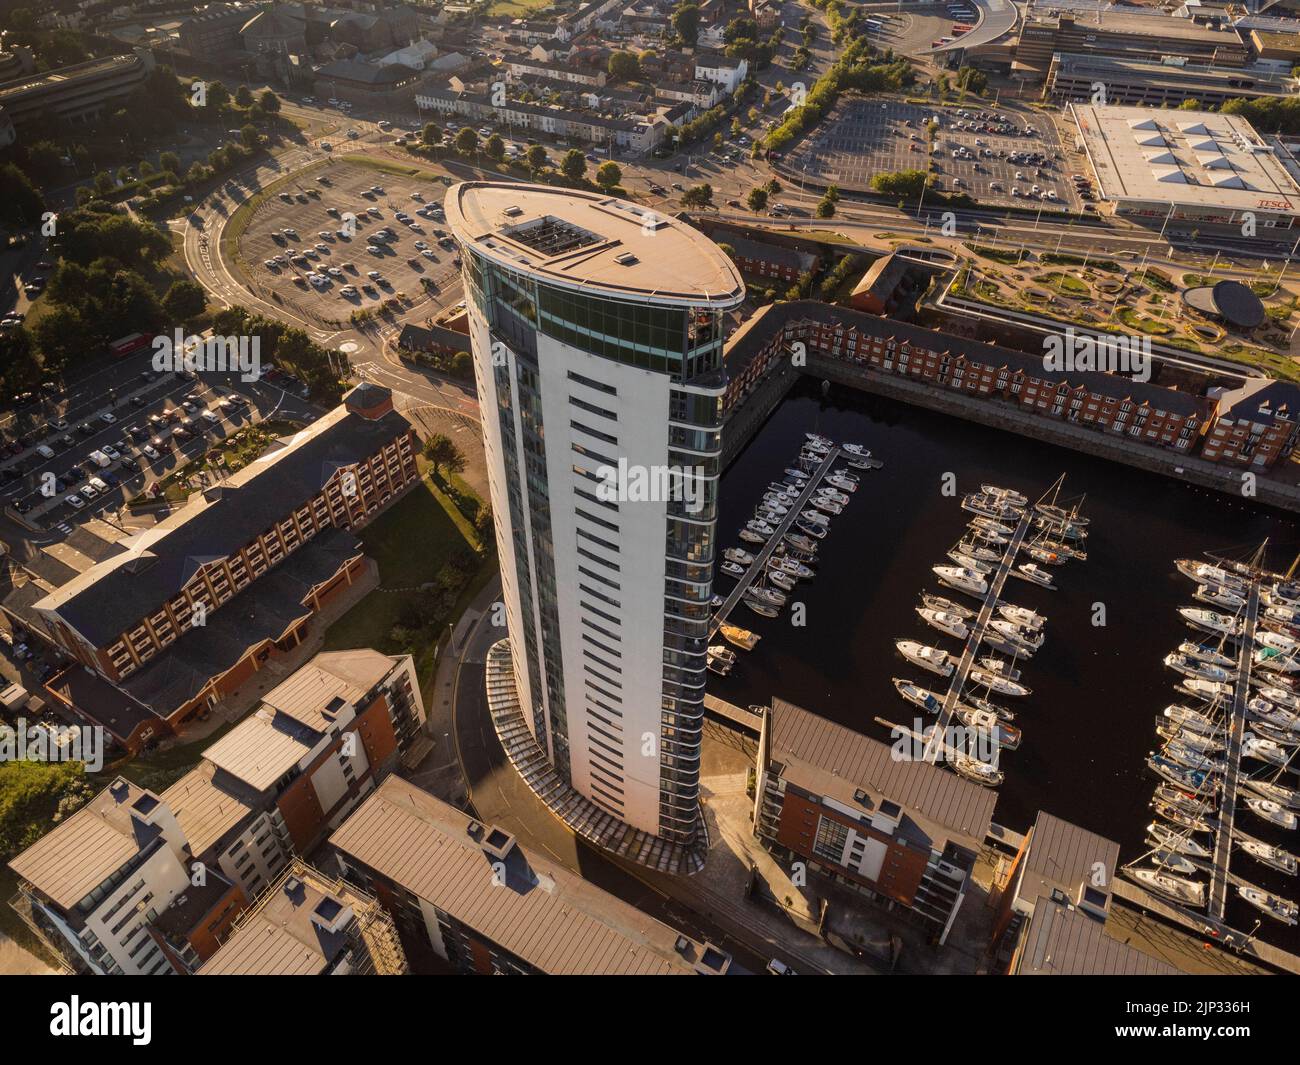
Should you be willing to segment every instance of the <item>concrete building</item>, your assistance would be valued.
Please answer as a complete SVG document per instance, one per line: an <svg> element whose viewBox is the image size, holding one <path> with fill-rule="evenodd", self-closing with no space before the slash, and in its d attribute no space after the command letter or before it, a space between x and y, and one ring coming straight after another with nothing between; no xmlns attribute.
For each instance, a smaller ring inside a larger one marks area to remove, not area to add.
<svg viewBox="0 0 1300 1065"><path fill-rule="evenodd" d="M395 927L387 912L373 898L342 881L331 878L303 862L295 861L243 916L215 955L197 972L202 976L407 975L409 970Z"/></svg>
<svg viewBox="0 0 1300 1065"><path fill-rule="evenodd" d="M967 893L970 874L990 827L996 794L928 761L896 757L891 747L775 698L764 710L755 768L754 834L783 860L806 862L810 870L891 908L899 907L930 928L940 944L944 943Z"/></svg>
<svg viewBox="0 0 1300 1065"><path fill-rule="evenodd" d="M391 776L330 838L329 845L346 879L379 900L391 912L405 939L466 974L659 975L726 974L732 963L726 952L661 924L542 855L525 850L506 830L480 822L401 779Z"/></svg>
<svg viewBox="0 0 1300 1065"><path fill-rule="evenodd" d="M182 937L195 953L212 946L247 902L240 888L214 871L196 874L188 841L170 806L157 795L119 777L86 805L8 862L19 881L14 906L53 950L78 972L111 975L155 975L185 971L153 924L174 905L190 918L181 926ZM203 888L194 887L194 879L204 879ZM191 894L201 906L191 905Z"/></svg>
<svg viewBox="0 0 1300 1065"><path fill-rule="evenodd" d="M1140 60L1172 58L1214 67L1242 67L1247 61L1249 51L1236 31L1228 24L1211 25L1149 9L1111 9L1088 14L1058 11L1049 4L1040 9L1031 8L1022 21L1011 71L1014 76L1044 76L1055 53L1071 53Z"/></svg>
<svg viewBox="0 0 1300 1065"><path fill-rule="evenodd" d="M699 759L721 442L723 312L743 300L744 285L732 262L711 241L684 224L614 197L533 185L469 182L452 187L444 201L448 222L460 243L478 392L485 412L485 444L521 726L562 783L608 815L662 845L666 868L697 869L704 830L699 809Z"/></svg>
<svg viewBox="0 0 1300 1065"><path fill-rule="evenodd" d="M25 125L56 119L73 123L91 121L109 108L118 106L144 83L156 64L152 53L143 49L134 53L97 59L39 74L35 74L0 83L0 109L19 133Z"/></svg>
<svg viewBox="0 0 1300 1065"><path fill-rule="evenodd" d="M357 59L339 59L322 66L315 71L314 92L318 98L343 100L359 106L375 108L406 108L414 101L418 92L426 85L429 75L400 63L373 63Z"/></svg>
<svg viewBox="0 0 1300 1065"><path fill-rule="evenodd" d="M250 4L222 5L213 4L183 21L178 32L179 46L191 56L205 61L218 62L244 49L241 30L257 12L257 8Z"/></svg>
<svg viewBox="0 0 1300 1065"><path fill-rule="evenodd" d="M993 939L999 970L1014 975L1126 975L1159 976L1176 975L1182 970L1110 934L1107 927L1120 848L1117 843L1040 810L1018 853L1001 898Z"/></svg>
<svg viewBox="0 0 1300 1065"><path fill-rule="evenodd" d="M394 411L389 391L367 383L352 390L339 407L208 492L199 493L158 524L125 540L120 550L51 592L4 601L6 613L73 659L73 664L50 681L46 689L62 708L104 726L118 742L132 750L211 707L260 668L270 656L296 647L313 617L361 574L365 557L354 534L417 478L415 437L408 422Z"/></svg>
<svg viewBox="0 0 1300 1065"><path fill-rule="evenodd" d="M1258 229L1292 229L1300 212L1300 186L1269 145L1242 116L1196 111L1165 112L1140 107L1073 105L1069 108L1097 182L1099 198L1114 203L1116 215L1160 225L1170 222L1228 225L1240 231L1247 212Z"/></svg>
<svg viewBox="0 0 1300 1065"><path fill-rule="evenodd" d="M694 78L712 81L720 85L727 94L734 94L748 76L748 60L741 58L732 58L720 53L698 55L695 60Z"/></svg>
<svg viewBox="0 0 1300 1065"><path fill-rule="evenodd" d="M1179 62L1164 63L1151 59L1116 58L1074 53L1054 53L1044 87L1044 97L1051 100L1089 102L1094 98L1097 84L1105 85L1107 103L1114 105L1138 105L1176 108L1188 100L1194 100L1203 106L1217 105L1234 98L1281 98L1294 95L1296 82L1287 71L1253 68L1216 68Z"/></svg>

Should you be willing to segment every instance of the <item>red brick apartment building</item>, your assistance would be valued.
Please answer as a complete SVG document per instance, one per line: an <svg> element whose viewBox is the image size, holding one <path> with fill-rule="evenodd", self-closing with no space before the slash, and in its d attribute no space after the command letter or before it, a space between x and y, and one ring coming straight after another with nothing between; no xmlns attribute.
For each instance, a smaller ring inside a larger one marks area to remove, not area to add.
<svg viewBox="0 0 1300 1065"><path fill-rule="evenodd" d="M266 694L256 710L206 750L198 766L159 795L120 780L11 861L19 880L19 911L75 970L102 973L189 973L215 954L241 913L283 875L295 855L309 853L401 762L417 757L429 745L422 732L425 716L411 658L360 649L320 654Z"/></svg>
<svg viewBox="0 0 1300 1065"><path fill-rule="evenodd" d="M741 271L750 277L793 283L805 272L814 272L820 264L820 257L810 252L754 240L733 234L731 230L720 230L715 233L715 239L727 244L734 250L733 259Z"/></svg>
<svg viewBox="0 0 1300 1065"><path fill-rule="evenodd" d="M762 719L755 770L754 832L779 858L805 861L813 871L891 909L900 908L927 927L940 945L945 941L968 890L969 875L990 828L996 794L929 762L896 758L891 747L776 698Z"/></svg>
<svg viewBox="0 0 1300 1065"><path fill-rule="evenodd" d="M1266 379L1249 379L1240 388L1221 392L1213 397L1216 403L1214 422L1204 441L1201 457L1222 462L1267 469L1294 452L1300 431L1297 415L1300 410L1300 394L1293 385Z"/></svg>
<svg viewBox="0 0 1300 1065"><path fill-rule="evenodd" d="M1300 389L1287 383L1262 379L1218 396L1198 396L1174 388L1100 372L1059 372L1045 369L1043 358L816 301L794 301L763 307L733 335L724 358L729 380L726 405L734 405L779 362L789 359L795 344L803 344L807 354L835 359L981 398L1017 404L1023 409L1157 447L1192 455L1203 438L1201 457L1217 462L1248 463L1264 470L1290 455L1297 442L1295 412L1300 409Z"/></svg>
<svg viewBox="0 0 1300 1065"><path fill-rule="evenodd" d="M53 643L76 663L49 681L47 691L58 704L105 727L118 742L132 751L218 703L273 656L296 648L315 615L357 579L366 562L355 532L418 478L416 438L408 423L394 410L390 391L365 382L348 394L340 406L212 490L191 496L187 504L154 527L121 542L119 551L46 594L30 583L3 603L12 619Z"/></svg>
<svg viewBox="0 0 1300 1065"><path fill-rule="evenodd" d="M329 847L346 879L379 900L393 916L412 964L476 974L625 975L722 975L732 969L731 957L722 950L677 932L541 855L524 850L509 832L480 822L394 775L388 778L329 839Z"/></svg>

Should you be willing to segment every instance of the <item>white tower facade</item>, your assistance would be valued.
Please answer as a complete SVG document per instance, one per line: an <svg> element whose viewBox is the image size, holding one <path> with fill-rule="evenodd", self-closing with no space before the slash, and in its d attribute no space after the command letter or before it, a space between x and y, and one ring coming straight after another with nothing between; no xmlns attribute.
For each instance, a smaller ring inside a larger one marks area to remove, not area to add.
<svg viewBox="0 0 1300 1065"><path fill-rule="evenodd" d="M553 766L580 794L623 823L674 844L689 846L700 838L699 764L721 444L723 312L741 301L745 287L734 266L714 243L684 224L610 195L512 183L466 182L448 191L446 217L461 246L468 318L481 411L515 681L527 726Z"/></svg>

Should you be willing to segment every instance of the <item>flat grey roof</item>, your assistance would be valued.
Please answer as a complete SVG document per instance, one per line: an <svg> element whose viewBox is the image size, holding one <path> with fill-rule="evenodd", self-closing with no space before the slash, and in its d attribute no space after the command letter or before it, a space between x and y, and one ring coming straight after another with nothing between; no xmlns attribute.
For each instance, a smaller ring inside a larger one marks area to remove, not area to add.
<svg viewBox="0 0 1300 1065"><path fill-rule="evenodd" d="M1242 116L1200 111L1175 111L1132 106L1099 106L1074 104L1070 107L1097 177L1102 197L1115 201L1130 200L1222 208L1226 211L1257 209L1294 212L1300 209L1300 189L1267 143Z"/></svg>
<svg viewBox="0 0 1300 1065"><path fill-rule="evenodd" d="M1039 899L1015 970L1016 975L1180 975L1182 971L1109 935L1103 922L1077 909L1044 897Z"/></svg>
<svg viewBox="0 0 1300 1065"><path fill-rule="evenodd" d="M143 825L130 814L131 806L143 797L152 798L151 794L120 776L81 809L55 827L8 862L11 868L64 910L71 910L86 896L161 835L159 828Z"/></svg>
<svg viewBox="0 0 1300 1065"><path fill-rule="evenodd" d="M1101 863L1105 885L1100 889L1109 894L1120 850L1118 843L1040 810L1028 839L1028 852L1017 888L1017 897L1031 901L1056 889L1060 889L1076 902L1081 884L1092 881L1097 863Z"/></svg>
<svg viewBox="0 0 1300 1065"><path fill-rule="evenodd" d="M626 299L701 306L733 307L743 299L745 286L733 262L704 234L671 216L610 195L524 183L470 181L454 185L443 200L448 224L461 242L501 266L563 287L589 289L591 294ZM551 253L526 241L530 230L546 224L572 228L595 238L566 250Z"/></svg>
<svg viewBox="0 0 1300 1065"><path fill-rule="evenodd" d="M508 951L545 972L560 975L690 975L703 945L687 938L689 956L677 953L678 933L562 867L515 844L506 859L492 857L468 832L475 820L398 777L391 776L329 837L331 846L449 914ZM494 878L493 862L504 863L504 885Z"/></svg>
<svg viewBox="0 0 1300 1065"><path fill-rule="evenodd" d="M988 833L997 796L995 792L965 780L949 770L927 762L896 759L890 746L826 719L777 697L771 702L771 759L784 765L783 777L814 794L825 795L851 806L859 805L855 797L862 790L877 804L883 799L899 804L931 835L934 849L942 850L942 841L953 840L970 847L979 847Z"/></svg>

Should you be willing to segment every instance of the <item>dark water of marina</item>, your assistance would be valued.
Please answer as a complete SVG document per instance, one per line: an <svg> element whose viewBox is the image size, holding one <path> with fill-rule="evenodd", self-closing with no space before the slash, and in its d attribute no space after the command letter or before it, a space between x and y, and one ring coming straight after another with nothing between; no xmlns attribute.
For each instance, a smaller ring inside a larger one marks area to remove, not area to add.
<svg viewBox="0 0 1300 1065"><path fill-rule="evenodd" d="M1175 607L1194 604L1192 583L1174 570L1173 560L1210 550L1244 557L1268 537L1267 562L1284 570L1300 550L1300 524L1290 515L894 401L833 387L824 398L816 381L803 380L722 478L720 544L745 546L736 535L770 481L779 480L811 429L838 441L860 442L887 463L881 471L861 471L862 484L821 544L816 579L801 583L792 597L806 604L807 627L792 627L788 608L776 619L764 619L740 604L730 618L764 637L727 677L709 675L709 691L742 707L778 696L885 742L889 730L873 722L875 716L910 725L915 713L895 692L890 678L905 677L942 692L947 682L904 661L893 648L894 638L908 637L956 652L958 642L931 629L913 612L925 590L973 605L975 601L940 586L930 570L959 539L971 515L959 508L961 495L988 481L1037 497L1065 472L1063 499L1087 493L1083 513L1091 519L1087 560L1054 569L1057 592L1009 578L1002 597L1048 616L1046 645L1021 670L1032 695L1021 699L994 697L1014 710L1025 737L1019 749L1002 755L1005 776L994 817L999 824L1024 832L1040 808L1120 842L1125 863L1141 854L1156 780L1143 759L1157 744L1154 721L1167 704L1181 700L1161 659L1190 634ZM1262 918L1261 937L1300 954L1300 936L1238 900L1230 887L1229 923L1247 932ZM1300 899L1300 880L1283 876L1236 850L1230 868L1249 881L1291 899ZM1298 851L1300 835L1270 825L1242 806L1236 823L1250 835ZM943 474L956 474L957 497L941 494ZM1096 603L1105 604L1105 628L1092 626ZM716 588L725 595L734 582L719 573Z"/></svg>

